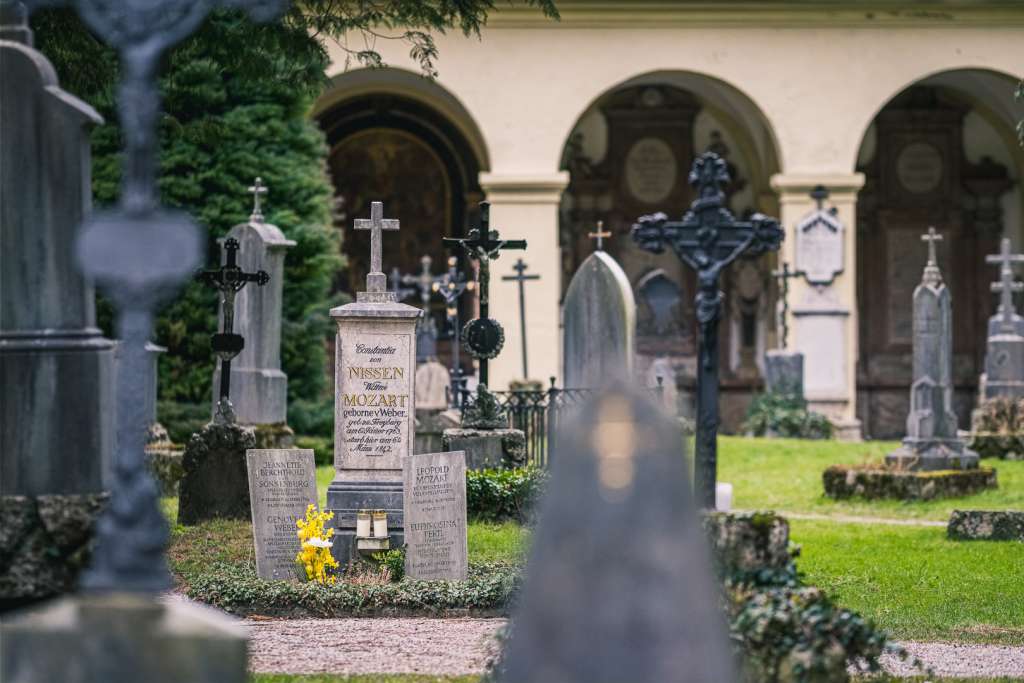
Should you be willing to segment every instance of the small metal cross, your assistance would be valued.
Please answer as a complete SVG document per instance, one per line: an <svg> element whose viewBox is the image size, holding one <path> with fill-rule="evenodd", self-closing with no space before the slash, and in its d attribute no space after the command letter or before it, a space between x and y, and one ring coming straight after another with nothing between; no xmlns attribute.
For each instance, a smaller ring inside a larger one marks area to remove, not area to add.
<svg viewBox="0 0 1024 683"><path fill-rule="evenodd" d="M937 232L933 226L930 226L927 234L921 236L921 240L928 242L928 261L927 266L937 267L937 262L935 242L944 240L943 239L942 235Z"/></svg>
<svg viewBox="0 0 1024 683"><path fill-rule="evenodd" d="M788 326L787 322L788 304L788 283L789 279L800 277L804 274L801 270L790 270L788 262L783 261L781 269L772 271L772 276L780 280L780 298L778 306L778 323L781 334L781 347L784 351L788 346Z"/></svg>
<svg viewBox="0 0 1024 683"><path fill-rule="evenodd" d="M400 225L398 219L383 219L383 202L373 201L371 205L371 219L355 219L354 224L354 230L369 230L371 238L370 272L367 277L367 292L384 292L386 285L386 279L382 271L382 230L397 231ZM379 278L371 276L379 274Z"/></svg>
<svg viewBox="0 0 1024 683"><path fill-rule="evenodd" d="M597 230L594 232L589 232L587 237L596 240L596 251L603 251L603 242L604 238L610 238L613 234L609 231L603 231L603 221L597 221Z"/></svg>
<svg viewBox="0 0 1024 683"><path fill-rule="evenodd" d="M1012 264L1024 262L1024 255L1011 253L1011 244L1009 238L1002 238L1000 254L986 256L987 263L1000 265L1000 282L991 284L991 291L1001 295L998 311L1002 316L1003 326L1012 326L1016 311L1013 302L1013 293L1024 291L1024 283L1016 282L1013 275Z"/></svg>
<svg viewBox="0 0 1024 683"><path fill-rule="evenodd" d="M253 209L249 220L260 222L264 219L261 210L260 195L267 194L268 189L263 183L261 177L256 177L253 185L248 188L248 192L253 194Z"/></svg>
<svg viewBox="0 0 1024 683"><path fill-rule="evenodd" d="M518 275L510 275L501 277L503 281L513 281L518 282L519 296L520 317L522 341L522 357L523 379L529 379L527 352L527 333L525 313L525 305L524 282L530 280L539 280L541 275L525 275L524 272L527 268L527 265L520 257L513 266Z"/></svg>

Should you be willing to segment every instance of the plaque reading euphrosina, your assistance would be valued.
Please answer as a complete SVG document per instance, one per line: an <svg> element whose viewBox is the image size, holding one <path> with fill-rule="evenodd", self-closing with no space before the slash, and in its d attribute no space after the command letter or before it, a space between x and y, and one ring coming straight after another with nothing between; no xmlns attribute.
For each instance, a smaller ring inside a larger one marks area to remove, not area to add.
<svg viewBox="0 0 1024 683"><path fill-rule="evenodd" d="M338 423L335 436L339 441L340 464L349 469L400 469L402 458L410 452L413 416L413 399L410 388L414 385L415 360L413 354L412 333L377 333L358 330L351 334L339 334L340 345L337 396Z"/></svg>
<svg viewBox="0 0 1024 683"><path fill-rule="evenodd" d="M257 575L265 579L297 579L295 560L300 548L297 532L296 519L304 518L308 505L316 503L316 474L313 449L252 449L246 451Z"/></svg>
<svg viewBox="0 0 1024 683"><path fill-rule="evenodd" d="M404 504L406 554L405 571L409 578L427 580L462 580L466 579L468 562L465 451L454 451L438 453L412 455L403 459Z"/></svg>

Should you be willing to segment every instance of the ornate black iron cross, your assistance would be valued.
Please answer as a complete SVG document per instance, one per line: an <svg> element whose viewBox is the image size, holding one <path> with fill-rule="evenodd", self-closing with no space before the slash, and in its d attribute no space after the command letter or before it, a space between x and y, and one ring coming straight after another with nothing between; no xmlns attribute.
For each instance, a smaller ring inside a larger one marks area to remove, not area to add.
<svg viewBox="0 0 1024 683"><path fill-rule="evenodd" d="M524 272L527 268L527 265L520 257L512 268L517 272L517 275L502 276L502 281L514 281L518 283L519 301L521 332L523 380L529 380L528 366L526 321L525 314L525 296L524 287L525 281L532 280L539 280L541 275L525 275Z"/></svg>
<svg viewBox="0 0 1024 683"><path fill-rule="evenodd" d="M467 238L444 238L443 242L447 248L462 248L468 258L479 263L479 289L480 317L468 322L462 332L462 340L473 357L479 359L480 375L479 380L482 385L487 386L488 376L487 360L497 356L504 342L504 331L499 322L489 317L489 262L499 257L500 251L507 249L526 249L527 244L525 240L501 240L497 230L489 229L489 202L480 202L480 227L471 229Z"/></svg>
<svg viewBox="0 0 1024 683"><path fill-rule="evenodd" d="M434 290L444 298L446 306L446 316L453 339L452 350L452 365L450 369L454 389L460 390L463 381L459 355L460 346L458 341L459 331L459 307L458 300L465 291L474 291L476 283L471 280L467 280L465 273L458 270L458 260L456 256L450 256L448 260L448 270L434 284Z"/></svg>
<svg viewBox="0 0 1024 683"><path fill-rule="evenodd" d="M719 421L719 364L718 331L723 295L719 288L719 278L721 271L740 256L753 257L778 248L784 236L777 220L757 213L747 221L736 220L725 204L723 187L730 181L725 161L714 152L706 152L695 160L688 180L697 192L697 197L681 221L673 222L663 213L642 216L632 227L631 236L640 248L655 253L662 253L667 243L681 260L697 272L696 309L700 332L699 344L695 488L699 502L707 508L714 508L717 461L717 432Z"/></svg>
<svg viewBox="0 0 1024 683"><path fill-rule="evenodd" d="M245 273L237 264L237 255L240 245L236 239L229 238L224 242L225 262L219 269L196 272L195 279L220 292L223 324L221 332L211 336L211 347L221 362L219 397L215 419L223 423L233 422L235 418L233 408L229 400L231 361L244 349L244 337L233 332L233 322L235 295L250 281L262 286L269 282L269 274L262 270L252 273ZM253 211L258 211L258 195L256 195L257 208Z"/></svg>

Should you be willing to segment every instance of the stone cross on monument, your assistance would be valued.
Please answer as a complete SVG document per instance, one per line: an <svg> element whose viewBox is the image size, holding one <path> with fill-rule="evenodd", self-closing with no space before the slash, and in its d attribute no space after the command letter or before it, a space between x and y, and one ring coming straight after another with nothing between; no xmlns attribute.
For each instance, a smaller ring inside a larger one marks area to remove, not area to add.
<svg viewBox="0 0 1024 683"><path fill-rule="evenodd" d="M603 231L603 221L597 221L597 231L587 233L588 238L595 240L595 251L603 251L603 242L604 238L610 238L613 234L609 231Z"/></svg>
<svg viewBox="0 0 1024 683"><path fill-rule="evenodd" d="M194 279L220 292L223 324L222 331L211 336L211 347L221 362L219 397L215 414L215 420L222 424L234 422L235 414L229 398L230 391L231 361L244 349L244 337L234 333L234 318L235 296L247 283L253 282L260 286L266 285L270 278L264 270L246 274L237 264L237 255L240 245L236 239L230 238L224 242L225 262L219 269L197 272Z"/></svg>
<svg viewBox="0 0 1024 683"><path fill-rule="evenodd" d="M260 196L268 193L268 189L263 183L261 177L256 177L253 185L248 187L248 192L253 195L253 209L249 219L253 220L262 221L264 217L261 210Z"/></svg>
<svg viewBox="0 0 1024 683"><path fill-rule="evenodd" d="M1000 254L986 256L987 263L1000 265L1000 281L991 285L991 291L1000 294L1000 303L998 309L1001 331L1019 335L1019 317L1016 312L1013 300L1013 293L1024 291L1024 283L1015 282L1012 263L1024 263L1024 255L1011 253L1011 244L1009 238L1002 238Z"/></svg>
<svg viewBox="0 0 1024 683"><path fill-rule="evenodd" d="M367 219L355 219L354 224L354 230L369 230L371 239L370 270L366 278L366 294L387 293L387 278L382 269L382 230L399 231L399 223L398 219L384 219L382 202L371 202L371 217Z"/></svg>
<svg viewBox="0 0 1024 683"><path fill-rule="evenodd" d="M640 217L631 230L631 237L641 249L655 253L663 252L666 245L670 246L678 258L697 272L696 312L700 329L697 389L697 422L695 483L699 503L706 508L714 508L717 464L717 432L719 420L719 358L718 327L721 314L723 295L719 288L719 277L722 270L739 257L751 257L778 249L784 234L776 219L756 213L747 221L736 220L725 204L723 188L730 180L725 161L713 152L705 152L694 161L688 180L698 194L681 221L669 221L667 215L661 212Z"/></svg>
<svg viewBox="0 0 1024 683"><path fill-rule="evenodd" d="M503 249L526 249L527 244L525 240L501 240L497 230L490 229L489 220L489 202L480 202L480 227L471 229L467 238L443 238L443 242L447 248L462 248L469 259L478 263L480 288L479 293L480 317L468 322L462 332L462 342L466 345L470 355L479 360L479 381L482 386L487 387L488 375L487 361L497 356L504 344L504 330L498 321L489 317L489 266L491 261L497 258Z"/></svg>
<svg viewBox="0 0 1024 683"><path fill-rule="evenodd" d="M539 280L541 275L525 275L524 272L527 268L527 265L520 257L512 268L517 272L517 275L502 276L502 281L514 281L518 283L520 317L522 341L522 357L523 379L529 379L528 367L527 344L527 336L525 312L525 303L524 282L530 280Z"/></svg>

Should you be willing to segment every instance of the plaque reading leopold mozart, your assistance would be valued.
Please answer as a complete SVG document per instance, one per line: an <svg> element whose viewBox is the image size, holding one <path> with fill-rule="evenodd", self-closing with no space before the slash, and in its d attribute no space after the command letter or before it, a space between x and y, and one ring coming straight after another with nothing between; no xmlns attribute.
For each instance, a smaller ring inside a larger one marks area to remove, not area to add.
<svg viewBox="0 0 1024 683"><path fill-rule="evenodd" d="M668 197L675 185L677 173L675 156L669 145L659 138L647 137L636 141L628 152L625 163L626 175L626 183L632 196L639 201L650 204L658 203Z"/></svg>
<svg viewBox="0 0 1024 683"><path fill-rule="evenodd" d="M404 500L406 556L405 572L410 578L426 580L462 580L466 578L468 562L465 457L464 450L438 453L413 455L403 459Z"/></svg>
<svg viewBox="0 0 1024 683"><path fill-rule="evenodd" d="M257 574L262 579L296 579L295 558L300 549L297 533L296 519L304 516L307 506L316 502L315 464L313 451L309 449L253 449L246 452Z"/></svg>

